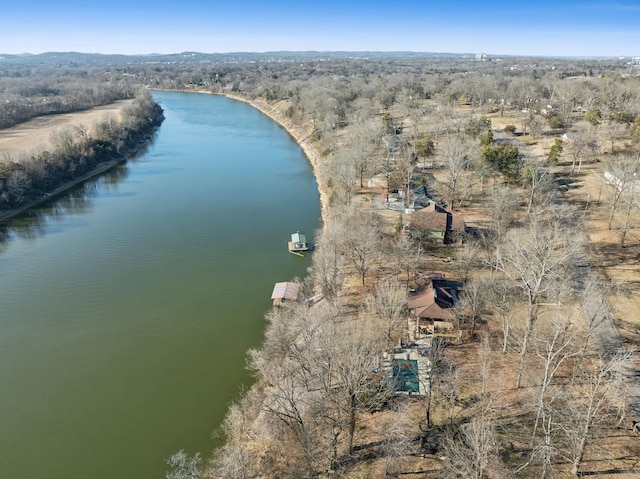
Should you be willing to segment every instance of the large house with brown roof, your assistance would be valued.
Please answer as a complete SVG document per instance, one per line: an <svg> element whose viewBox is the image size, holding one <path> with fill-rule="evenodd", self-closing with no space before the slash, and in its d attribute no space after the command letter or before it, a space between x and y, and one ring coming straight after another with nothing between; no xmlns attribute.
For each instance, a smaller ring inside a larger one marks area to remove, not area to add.
<svg viewBox="0 0 640 479"><path fill-rule="evenodd" d="M418 273L416 276L416 286L414 294L409 297L408 304L408 308L412 316L416 317L416 325L418 330L424 328L432 331L439 327L445 329L452 329L455 317L454 312L454 308L457 302L457 289L461 283L446 280L444 275L440 273Z"/></svg>
<svg viewBox="0 0 640 479"><path fill-rule="evenodd" d="M434 203L422 209L411 214L410 228L413 232L422 236L425 240L433 242L437 244L444 244L459 241L465 231L465 224L463 219L459 214L455 214L448 211Z"/></svg>

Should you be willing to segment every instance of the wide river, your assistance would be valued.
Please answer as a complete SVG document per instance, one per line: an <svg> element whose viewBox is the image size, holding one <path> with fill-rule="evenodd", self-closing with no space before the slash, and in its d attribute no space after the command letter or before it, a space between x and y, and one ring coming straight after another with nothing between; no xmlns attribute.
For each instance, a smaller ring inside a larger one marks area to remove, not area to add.
<svg viewBox="0 0 640 479"><path fill-rule="evenodd" d="M164 478L167 457L181 449L208 456L215 443L210 434L222 422L228 405L250 381L245 368L245 351L260 346L273 283L304 276L310 260L289 254L285 244L298 229L310 238L319 226L320 208L316 182L301 149L282 128L254 108L220 96L159 92L153 94L165 110L166 119L144 154L3 228L0 246L0 478L39 479Z"/></svg>

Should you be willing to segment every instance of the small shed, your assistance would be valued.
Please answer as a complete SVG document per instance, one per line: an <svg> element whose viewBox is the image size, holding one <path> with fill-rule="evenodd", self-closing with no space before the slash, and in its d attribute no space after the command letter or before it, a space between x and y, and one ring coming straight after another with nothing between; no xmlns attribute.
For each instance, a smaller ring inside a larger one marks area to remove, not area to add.
<svg viewBox="0 0 640 479"><path fill-rule="evenodd" d="M299 284L294 282L280 282L275 284L271 297L274 306L281 305L285 301L293 301L297 300L299 289Z"/></svg>

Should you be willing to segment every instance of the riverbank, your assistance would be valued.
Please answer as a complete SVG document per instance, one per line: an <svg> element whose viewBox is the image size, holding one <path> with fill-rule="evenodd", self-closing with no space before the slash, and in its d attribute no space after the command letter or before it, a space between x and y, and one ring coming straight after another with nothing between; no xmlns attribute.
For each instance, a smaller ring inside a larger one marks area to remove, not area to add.
<svg viewBox="0 0 640 479"><path fill-rule="evenodd" d="M20 162L9 162L4 165L5 177L0 180L0 196L4 206L0 213L0 222L4 222L17 216L84 182L105 172L136 154L149 142L164 119L161 108L155 102L138 99L123 105L120 115L121 121L124 109L129 112L130 117L126 123L120 122L116 125L112 125L108 137L98 140L86 134L78 137L70 137L66 150L45 151ZM74 173L82 173L77 176L69 179ZM16 203L20 204L13 208L7 208Z"/></svg>
<svg viewBox="0 0 640 479"><path fill-rule="evenodd" d="M122 155L117 158L100 163L96 167L84 174L59 186L50 192L44 193L41 197L28 202L16 208L0 212L0 223L10 220L32 209L81 184L108 171L117 165L126 162L128 158L134 156L144 148L148 143L153 135L153 132L149 137L129 149L127 153Z"/></svg>
<svg viewBox="0 0 640 479"><path fill-rule="evenodd" d="M126 157L112 160L102 163L92 170L58 187L52 191L44 194L41 198L33 200L17 208L0 212L0 223L10 220L24 213L33 208L37 207L74 187L79 185L88 180L106 172L115 166L126 161Z"/></svg>
<svg viewBox="0 0 640 479"><path fill-rule="evenodd" d="M320 198L322 222L326 224L328 220L329 193L327 187L327 178L323 177L322 170L319 166L322 160L322 154L312 142L313 125L309 124L308 125L300 124L295 124L286 116L285 112L288 107L282 100L274 103L270 103L262 99L249 99L239 95L229 94L222 94L222 96L246 103L257 109L284 128L302 149L312 168L317 183Z"/></svg>
<svg viewBox="0 0 640 479"><path fill-rule="evenodd" d="M316 179L296 142L272 120L245 104L219 97L153 92L167 116L145 153L47 204L12 224L2 250L2 356L0 378L7 387L2 410L11 412L0 433L1 442L11 446L0 451L0 477L67 479L120 477L165 478L167 458L181 449L208 455L223 439L210 437L223 421L230 405L255 380L246 368L246 352L260 347L274 282L305 276L313 255L298 258L288 253L285 245L293 227L310 233L321 227ZM129 461L117 460L135 452Z"/></svg>
<svg viewBox="0 0 640 479"><path fill-rule="evenodd" d="M255 108L285 129L301 148L312 168L318 186L321 208L321 215L323 224L327 224L328 216L329 196L327 185L327 178L324 177L319 166L322 159L322 154L312 142L313 126L310 124L295 124L292 120L288 118L285 112L289 106L286 102L281 100L271 103L262 99L251 99L237 94L227 93L220 93L204 90L156 89L159 91L172 91L184 93L190 93L216 95L243 102Z"/></svg>

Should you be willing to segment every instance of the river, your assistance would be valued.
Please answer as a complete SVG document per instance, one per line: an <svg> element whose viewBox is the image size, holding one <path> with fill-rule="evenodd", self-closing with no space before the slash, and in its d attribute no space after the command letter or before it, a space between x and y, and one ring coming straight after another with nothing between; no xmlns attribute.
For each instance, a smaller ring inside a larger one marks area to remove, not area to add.
<svg viewBox="0 0 640 479"><path fill-rule="evenodd" d="M281 127L249 105L219 96L166 92L154 92L167 117L150 145L135 159L4 226L0 246L0 477L27 479L162 478L167 470L165 460L180 449L208 455L215 443L210 434L221 423L229 404L251 380L245 369L246 350L259 346L273 283L304 276L310 260L289 254L285 248L291 234L299 230L311 237L319 226L320 208L316 180L300 148Z"/></svg>

